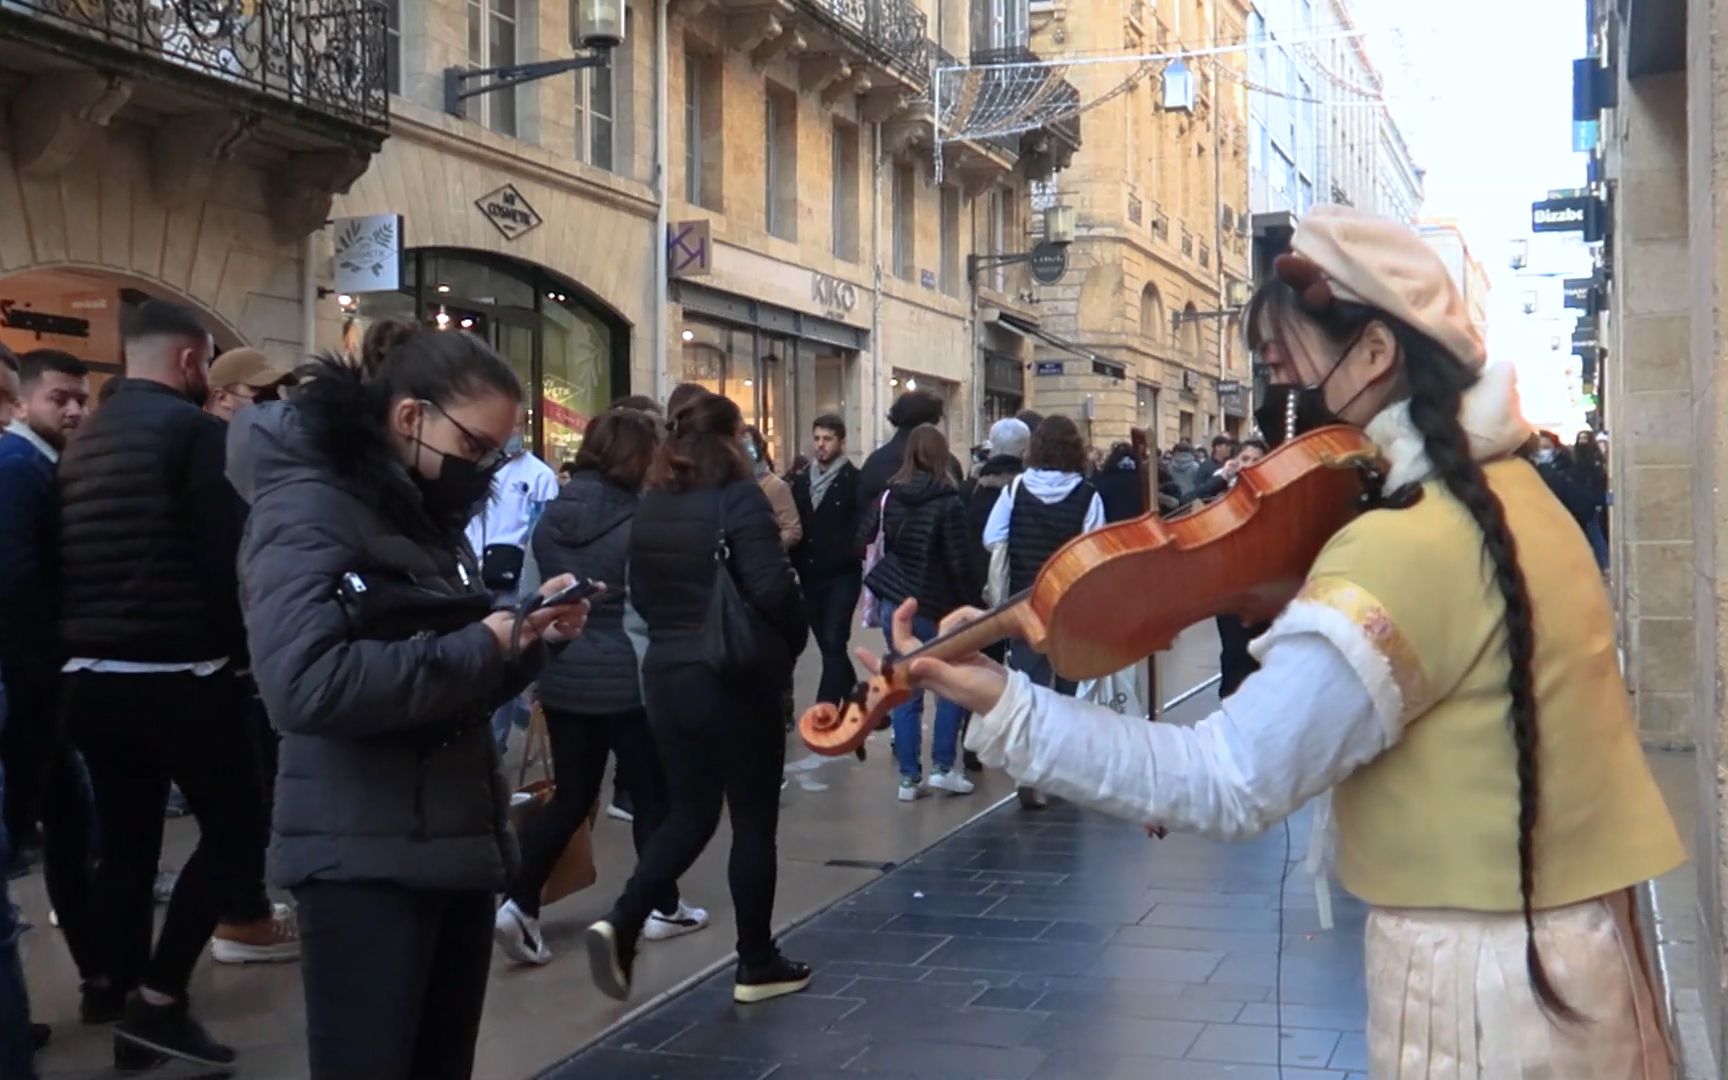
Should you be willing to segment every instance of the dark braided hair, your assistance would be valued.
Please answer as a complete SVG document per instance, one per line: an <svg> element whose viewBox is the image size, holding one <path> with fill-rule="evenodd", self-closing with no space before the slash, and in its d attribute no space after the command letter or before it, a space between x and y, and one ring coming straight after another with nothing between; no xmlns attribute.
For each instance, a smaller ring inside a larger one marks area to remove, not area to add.
<svg viewBox="0 0 1728 1080"><path fill-rule="evenodd" d="M1471 455L1469 441L1459 417L1461 398L1479 379L1435 340L1396 318L1365 305L1331 300L1324 304L1308 303L1293 286L1277 279L1259 290L1244 320L1257 337L1266 326L1284 326L1300 312L1340 348L1357 339L1375 321L1390 329L1403 355L1402 379L1411 419L1421 438L1434 475L1470 514L1483 535L1483 551L1505 606L1504 625L1508 657L1509 724L1515 753L1518 789L1517 850L1520 895L1527 936L1526 969L1536 998L1548 1013L1570 1023L1584 1018L1556 989L1541 958L1534 932L1534 836L1538 818L1540 783L1538 763L1539 731L1534 672L1535 635L1533 606L1502 502ZM1392 493L1382 505L1412 505L1414 501Z"/></svg>

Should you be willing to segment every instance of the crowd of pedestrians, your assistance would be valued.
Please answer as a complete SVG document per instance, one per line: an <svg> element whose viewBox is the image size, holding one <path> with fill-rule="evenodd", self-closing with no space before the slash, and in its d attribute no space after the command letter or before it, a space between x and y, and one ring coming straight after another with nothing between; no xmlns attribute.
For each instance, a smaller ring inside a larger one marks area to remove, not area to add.
<svg viewBox="0 0 1728 1080"><path fill-rule="evenodd" d="M1025 412L993 423L968 475L949 446L942 399L924 389L901 394L888 412L892 437L860 456L840 415L817 416L791 470L777 471L770 442L729 399L685 383L665 401L630 396L589 421L576 458L550 467L527 446L523 387L509 365L476 337L387 320L373 326L356 357L327 356L295 370L251 348L222 353L191 310L154 300L129 312L123 332L126 370L93 402L87 366L51 349L0 357L0 728L0 862L13 876L40 865L56 924L81 978L81 1021L113 1027L115 1065L142 1072L175 1058L227 1070L238 1058L195 1018L187 987L206 944L219 962L300 960L311 1076L415 1079L470 1076L494 947L518 964L553 962L541 921L560 862L602 805L631 824L638 865L581 943L598 990L628 999L640 947L710 925L679 884L729 813L739 1003L801 991L811 968L780 953L772 929L793 666L809 640L821 656L818 700L839 701L857 685L852 636L915 598L920 641L953 609L1001 602L1030 587L1048 557L1075 536L1154 510L1178 514L1226 496L1268 447L1218 434L1203 453L1185 439L1164 455L1090 446L1071 417ZM972 794L978 763L960 748L969 713L937 697L926 757L922 694L890 716L897 800ZM30 1078L32 1054L52 1033L32 1023L15 944L21 929L0 877L0 1076ZM1548 435L1535 460L1602 554L1606 549L1604 445L1585 435L1569 450ZM537 709L556 779L549 797L515 827L499 762ZM171 883L159 933L153 894L171 802L196 819L198 843ZM1226 696L1253 670L1246 645L1260 629L1220 619ZM1060 694L1081 692L1023 642L1004 642L992 654ZM598 591L557 597L580 581Z"/></svg>

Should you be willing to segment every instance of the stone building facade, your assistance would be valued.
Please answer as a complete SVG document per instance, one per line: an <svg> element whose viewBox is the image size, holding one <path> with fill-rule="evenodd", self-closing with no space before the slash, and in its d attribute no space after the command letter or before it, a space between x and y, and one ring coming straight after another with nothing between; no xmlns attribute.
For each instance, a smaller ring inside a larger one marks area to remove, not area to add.
<svg viewBox="0 0 1728 1080"><path fill-rule="evenodd" d="M1079 225L1066 279L1037 291L1048 328L1073 341L1081 356L1041 347L1037 392L1039 404L1088 419L1092 443L1105 447L1139 427L1164 449L1183 438L1199 441L1221 430L1244 431L1248 422L1248 359L1228 300L1251 279L1245 221L1248 187L1246 57L1236 52L1187 67L1193 95L1167 85L1183 75L1165 64L1106 64L1075 68L1071 74L1086 101L1101 102L1087 112L1086 143L1057 183L1059 200L1076 207ZM1152 5L1136 0L1059 0L1041 7L1034 41L1046 53L1141 55L1245 40L1248 6L1235 0L1214 0Z"/></svg>

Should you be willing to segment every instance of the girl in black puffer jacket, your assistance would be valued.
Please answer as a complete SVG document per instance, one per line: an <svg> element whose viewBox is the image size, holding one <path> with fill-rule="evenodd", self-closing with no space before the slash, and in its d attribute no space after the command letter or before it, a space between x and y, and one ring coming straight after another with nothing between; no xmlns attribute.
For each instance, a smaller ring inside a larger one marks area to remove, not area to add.
<svg viewBox="0 0 1728 1080"><path fill-rule="evenodd" d="M269 716L282 735L269 860L272 878L299 902L311 1080L365 1076L379 1080L454 1080L470 1076L489 972L494 894L507 883L516 857L488 717L538 674L550 644L571 638L587 605L546 609L518 621L509 611L492 612L462 529L488 491L521 407L522 388L508 364L471 334L414 331L392 345L369 381L338 361L325 361L293 401L245 409L229 432L228 475L251 507L238 564L254 673ZM548 594L572 582L554 577L541 590Z"/></svg>
<svg viewBox="0 0 1728 1080"><path fill-rule="evenodd" d="M885 634L892 623L892 611L908 598L919 602L914 627L922 641L935 637L938 622L958 607L982 604L982 579L971 551L973 542L964 503L946 470L949 453L946 437L933 426L915 428L907 441L904 465L891 482L882 510L870 507L864 527L866 535L875 535L879 519L884 548L881 559L865 578L878 603ZM894 751L900 774L899 800L910 802L922 795L922 693L892 711ZM938 696L932 751L933 769L929 786L954 794L970 794L974 786L954 768L964 710Z"/></svg>
<svg viewBox="0 0 1728 1080"><path fill-rule="evenodd" d="M772 939L772 913L777 877L777 833L785 748L779 702L808 634L801 598L769 501L754 480L741 445L744 427L737 404L705 392L674 414L671 438L658 449L632 529L629 572L631 602L648 627L649 643L643 665L647 714L667 775L670 810L665 823L653 833L626 888L606 917L590 928L586 937L593 974L602 992L621 1000L629 996L637 945L656 903L699 856L714 835L723 803L730 811L733 838L728 878L736 908L738 960L734 998L753 1003L804 989L810 979L810 966L784 959ZM741 599L761 617L762 633L776 635L783 646L747 680L723 679L709 663L705 640L710 598L720 573L731 574ZM728 559L716 559L721 534Z"/></svg>
<svg viewBox="0 0 1728 1080"><path fill-rule="evenodd" d="M633 834L639 856L667 813L665 781L643 705L636 656L624 628L627 565L640 488L658 442L653 419L635 410L612 410L592 421L573 465L574 475L547 509L531 540L542 575L570 574L604 583L608 588L594 599L584 635L548 665L539 682L557 783L552 801L521 830L522 864L496 916L495 937L504 953L520 963L545 964L552 959L539 927L541 893L559 857L596 802L608 757L617 754L621 784L634 798ZM644 934L657 941L702 929L707 923L707 912L682 903L673 881L657 895Z"/></svg>

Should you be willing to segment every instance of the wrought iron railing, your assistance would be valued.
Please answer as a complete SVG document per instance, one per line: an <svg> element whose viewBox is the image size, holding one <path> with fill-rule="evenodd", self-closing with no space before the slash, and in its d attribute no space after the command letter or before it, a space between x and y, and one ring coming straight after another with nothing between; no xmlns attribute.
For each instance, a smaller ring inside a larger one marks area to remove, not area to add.
<svg viewBox="0 0 1728 1080"><path fill-rule="evenodd" d="M236 84L326 114L380 129L388 124L386 9L376 0L0 0L0 26L15 14L140 55Z"/></svg>
<svg viewBox="0 0 1728 1080"><path fill-rule="evenodd" d="M928 15L910 0L801 0L803 6L824 21L849 34L873 57L910 79L921 88L928 84L933 44L927 36Z"/></svg>

